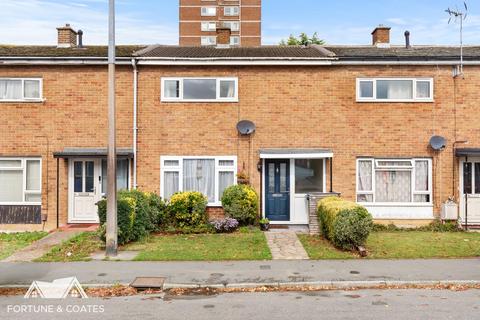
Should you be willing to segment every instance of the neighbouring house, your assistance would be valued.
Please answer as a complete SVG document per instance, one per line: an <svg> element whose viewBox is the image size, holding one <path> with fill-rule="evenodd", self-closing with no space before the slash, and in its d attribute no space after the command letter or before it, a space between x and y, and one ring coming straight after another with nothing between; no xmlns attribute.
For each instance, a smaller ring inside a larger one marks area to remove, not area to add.
<svg viewBox="0 0 480 320"><path fill-rule="evenodd" d="M197 190L208 196L210 216L222 216L221 194L227 186L237 183L237 173L245 174L261 196L261 214L276 224L308 225L315 200L334 193L364 205L379 222L415 225L427 223L440 216L445 202L452 196L458 204L453 213L465 224L467 211L469 224L480 224L480 134L477 106L480 78L480 47L465 47L463 75L458 75L459 47L394 45L389 44L389 28L379 26L373 33L372 44L363 46L253 47L232 48L223 36L219 47L151 46L118 46L117 88L118 178L119 188L137 188L158 193L167 200L173 193L183 190ZM0 143L0 230L51 229L68 224L98 222L96 203L105 194L107 86L106 47L79 46L75 30L67 26L59 29L59 46L0 46L0 129L3 133ZM248 119L256 128L248 134L238 133L237 123ZM431 136L443 136L447 142L433 150L430 144Z"/></svg>
<svg viewBox="0 0 480 320"><path fill-rule="evenodd" d="M182 46L216 46L219 41L221 42L223 37L231 46L261 46L261 23L262 5L261 0L194 0L179 0L179 44ZM219 29L223 32L218 33Z"/></svg>

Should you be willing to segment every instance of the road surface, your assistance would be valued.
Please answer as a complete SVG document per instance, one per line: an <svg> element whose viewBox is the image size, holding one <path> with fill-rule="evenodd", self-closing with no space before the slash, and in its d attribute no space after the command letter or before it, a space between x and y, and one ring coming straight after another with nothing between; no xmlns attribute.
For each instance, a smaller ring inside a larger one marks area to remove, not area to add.
<svg viewBox="0 0 480 320"><path fill-rule="evenodd" d="M197 320L232 319L283 319L287 320L298 319L304 320L313 319L390 319L394 320L415 319L456 319L480 319L480 290L472 290L457 292L442 290L364 290L360 291L287 292L223 294L215 296L183 296L177 297L163 296L137 296L106 299L66 300L27 300L22 297L0 297L0 319L30 320L55 319L67 320L78 319L136 319L140 320L155 319L193 319ZM43 310L33 310L41 305Z"/></svg>

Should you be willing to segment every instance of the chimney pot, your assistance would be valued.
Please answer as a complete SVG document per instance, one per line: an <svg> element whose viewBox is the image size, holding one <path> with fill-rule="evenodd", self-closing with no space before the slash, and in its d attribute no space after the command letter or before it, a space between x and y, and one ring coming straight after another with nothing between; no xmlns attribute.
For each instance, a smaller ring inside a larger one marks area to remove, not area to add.
<svg viewBox="0 0 480 320"><path fill-rule="evenodd" d="M383 25L378 25L380 26L376 27L372 33L372 43L374 46L383 47L389 47L390 45L390 32L391 28Z"/></svg>
<svg viewBox="0 0 480 320"><path fill-rule="evenodd" d="M220 27L218 28L217 29L217 46L220 47L228 47L230 46L231 30L230 28L224 27Z"/></svg>
<svg viewBox="0 0 480 320"><path fill-rule="evenodd" d="M405 36L405 44L407 49L410 49L411 48L410 39L410 33L407 29L407 32L406 30L404 34Z"/></svg>
<svg viewBox="0 0 480 320"><path fill-rule="evenodd" d="M73 30L69 23L65 25L65 26L57 28L57 47L60 48L67 48L76 47L77 45L77 32Z"/></svg>

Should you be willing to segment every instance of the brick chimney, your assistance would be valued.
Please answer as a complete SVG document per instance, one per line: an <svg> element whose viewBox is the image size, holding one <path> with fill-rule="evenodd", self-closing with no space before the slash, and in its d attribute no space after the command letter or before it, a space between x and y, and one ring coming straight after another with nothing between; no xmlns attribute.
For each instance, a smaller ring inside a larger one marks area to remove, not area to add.
<svg viewBox="0 0 480 320"><path fill-rule="evenodd" d="M217 29L217 46L220 47L230 47L231 28L220 27L218 28Z"/></svg>
<svg viewBox="0 0 480 320"><path fill-rule="evenodd" d="M390 32L391 28L383 25L378 25L372 33L372 43L374 46L383 47L389 47L390 45Z"/></svg>
<svg viewBox="0 0 480 320"><path fill-rule="evenodd" d="M57 47L60 48L67 48L76 47L77 45L77 32L73 30L69 23L65 25L66 26L56 28L58 32L58 36Z"/></svg>

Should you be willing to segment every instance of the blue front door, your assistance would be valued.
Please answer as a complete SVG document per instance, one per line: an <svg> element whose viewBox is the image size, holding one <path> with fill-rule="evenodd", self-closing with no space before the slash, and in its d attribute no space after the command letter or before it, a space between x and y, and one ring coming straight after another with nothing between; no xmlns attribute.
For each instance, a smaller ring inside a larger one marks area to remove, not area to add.
<svg viewBox="0 0 480 320"><path fill-rule="evenodd" d="M266 217L271 221L290 221L290 175L289 170L290 164L290 160L265 160L265 189L266 193L265 198L265 203Z"/></svg>

